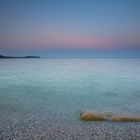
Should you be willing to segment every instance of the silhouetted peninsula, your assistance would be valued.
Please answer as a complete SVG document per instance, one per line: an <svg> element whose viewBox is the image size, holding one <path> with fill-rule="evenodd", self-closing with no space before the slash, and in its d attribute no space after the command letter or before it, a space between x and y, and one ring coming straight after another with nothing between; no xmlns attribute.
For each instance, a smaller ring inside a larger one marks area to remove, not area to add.
<svg viewBox="0 0 140 140"><path fill-rule="evenodd" d="M42 58L38 56L25 56L21 57L9 56L0 55L0 59L14 59L27 58Z"/></svg>

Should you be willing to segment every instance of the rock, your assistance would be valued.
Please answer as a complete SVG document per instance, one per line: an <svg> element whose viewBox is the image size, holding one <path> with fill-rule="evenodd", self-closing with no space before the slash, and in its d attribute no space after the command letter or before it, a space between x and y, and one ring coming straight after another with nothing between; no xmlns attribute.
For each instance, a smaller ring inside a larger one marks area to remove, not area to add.
<svg viewBox="0 0 140 140"><path fill-rule="evenodd" d="M112 121L117 122L140 122L140 116L113 116L112 119Z"/></svg>
<svg viewBox="0 0 140 140"><path fill-rule="evenodd" d="M129 115L124 115L109 113L100 113L94 112L87 111L80 113L80 119L86 121L105 121L120 122L140 122L140 116L136 116L132 115L128 116Z"/></svg>
<svg viewBox="0 0 140 140"><path fill-rule="evenodd" d="M81 120L90 121L105 121L106 120L104 116L97 114L92 114L88 113L84 112L86 113L81 113L80 118Z"/></svg>

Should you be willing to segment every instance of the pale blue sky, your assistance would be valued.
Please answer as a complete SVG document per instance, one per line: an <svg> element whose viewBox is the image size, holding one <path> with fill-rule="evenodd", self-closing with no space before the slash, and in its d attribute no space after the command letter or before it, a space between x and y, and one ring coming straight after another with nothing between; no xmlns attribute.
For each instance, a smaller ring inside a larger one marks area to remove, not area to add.
<svg viewBox="0 0 140 140"><path fill-rule="evenodd" d="M126 45L131 46L133 43L137 45L139 44L140 36L140 0L0 0L0 34L1 40L0 47L0 52L21 51L21 50L27 52L27 51L36 50L36 49L40 51L54 46L56 47L65 46L74 47L78 44L79 45L85 44L81 46L86 48L86 44L89 40L90 47L92 43L94 47L95 47L100 45L99 41L103 44L110 41L110 43L112 38L115 43L114 44L118 41L118 44ZM92 42L91 39L95 40L99 40L97 43Z"/></svg>

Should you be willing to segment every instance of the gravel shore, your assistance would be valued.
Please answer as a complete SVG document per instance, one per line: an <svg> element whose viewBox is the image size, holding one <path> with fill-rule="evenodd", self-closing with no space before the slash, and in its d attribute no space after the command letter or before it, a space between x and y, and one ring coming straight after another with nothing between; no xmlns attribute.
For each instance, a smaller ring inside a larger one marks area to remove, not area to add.
<svg viewBox="0 0 140 140"><path fill-rule="evenodd" d="M35 121L15 121L7 121L9 120L0 122L0 140L140 140L140 123L119 123L121 124L116 123L112 123L108 122L104 123L103 122L88 124L79 125L65 124L61 124L61 125L56 123L54 124L45 124L45 122L39 123L41 122Z"/></svg>

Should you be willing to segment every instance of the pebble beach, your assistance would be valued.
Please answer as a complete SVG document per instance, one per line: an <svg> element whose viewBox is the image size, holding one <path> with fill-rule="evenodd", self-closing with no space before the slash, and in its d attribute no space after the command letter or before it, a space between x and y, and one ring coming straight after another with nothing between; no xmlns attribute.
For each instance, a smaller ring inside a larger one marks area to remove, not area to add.
<svg viewBox="0 0 140 140"><path fill-rule="evenodd" d="M58 122L48 124L44 122L40 123L41 122L31 120L29 121L15 121L17 120L10 121L6 120L8 121L1 121L0 124L0 140L140 140L140 123L119 123L101 122L85 123L81 125L63 124L59 124Z"/></svg>

